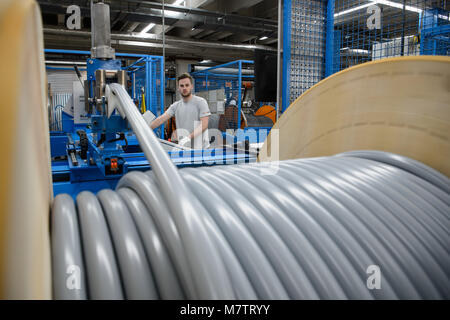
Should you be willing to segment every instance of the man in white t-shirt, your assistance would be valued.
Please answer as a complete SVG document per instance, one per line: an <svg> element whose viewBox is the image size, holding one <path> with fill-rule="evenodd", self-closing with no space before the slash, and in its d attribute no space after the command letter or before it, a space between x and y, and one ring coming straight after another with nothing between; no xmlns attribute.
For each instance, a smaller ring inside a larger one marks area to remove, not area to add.
<svg viewBox="0 0 450 320"><path fill-rule="evenodd" d="M197 149L204 149L209 147L208 124L209 117L211 114L207 102L204 98L199 97L192 94L193 86L193 79L187 72L178 77L178 89L183 99L177 101L170 106L163 115L160 116L151 122L150 126L153 130L158 127L175 115L178 140L180 145Z"/></svg>

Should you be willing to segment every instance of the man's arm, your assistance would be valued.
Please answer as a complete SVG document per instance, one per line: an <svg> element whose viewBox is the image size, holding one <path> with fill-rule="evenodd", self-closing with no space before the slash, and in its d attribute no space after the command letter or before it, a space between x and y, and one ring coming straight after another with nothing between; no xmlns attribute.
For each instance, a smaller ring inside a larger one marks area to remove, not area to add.
<svg viewBox="0 0 450 320"><path fill-rule="evenodd" d="M166 112L165 113L153 120L151 124L150 123L150 128L153 129L157 128L165 122L169 120L172 116L170 113Z"/></svg>
<svg viewBox="0 0 450 320"><path fill-rule="evenodd" d="M209 116L205 116L200 118L201 124L196 127L193 132L192 131L188 137L192 140L194 138L199 135L208 128L208 126Z"/></svg>

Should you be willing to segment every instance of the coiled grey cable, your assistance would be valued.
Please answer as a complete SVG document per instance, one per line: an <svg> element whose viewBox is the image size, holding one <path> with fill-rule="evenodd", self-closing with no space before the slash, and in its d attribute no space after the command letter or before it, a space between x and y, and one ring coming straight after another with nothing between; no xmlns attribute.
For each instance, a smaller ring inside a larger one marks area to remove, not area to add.
<svg viewBox="0 0 450 320"><path fill-rule="evenodd" d="M98 198L103 208L107 220L121 272L125 292L127 297L131 299L156 299L158 296L150 269L143 247L142 242L139 237L137 230L126 205L118 194L111 190L103 190L98 193Z"/></svg>
<svg viewBox="0 0 450 320"><path fill-rule="evenodd" d="M320 158L291 160L277 163L279 171L271 175L261 174L264 163L177 170L171 162L121 86L112 84L108 101L110 107L117 105L122 115L127 117L153 170L147 173L130 172L120 180L115 191L103 190L96 196L89 192L82 192L77 197L77 214L73 201L66 194L55 197L52 215L54 297L58 299L134 299L138 298L191 299L450 299L449 259L450 237L450 179L421 164L401 156L375 151L361 151ZM86 282L80 281L80 289L67 288L67 263L78 266ZM381 280L379 288L371 288L367 272L371 266L379 266ZM64 232L70 236L64 240Z"/></svg>
<svg viewBox="0 0 450 320"><path fill-rule="evenodd" d="M81 271L85 269L82 254L82 246L80 238L79 224L76 209L73 200L69 195L63 194L55 198L52 208L51 225L52 256L53 274L53 289L54 295L60 299L87 299L87 290L85 276ZM66 277L70 275L73 277Z"/></svg>
<svg viewBox="0 0 450 320"><path fill-rule="evenodd" d="M276 175L260 175L261 164L252 164L183 169L178 171L193 195L206 210L197 214L224 266L235 297L243 299L450 299L450 221L450 194L410 171L379 161L346 155L332 157L281 161ZM82 192L77 199L79 226L67 220L76 221L74 202L65 195L56 196L53 211L53 235L54 295L59 299L161 298L166 299L197 299L196 282L201 275L198 270L186 268L189 254L184 245L186 235L180 233L154 173L130 172L121 179L116 191L106 190L100 192L97 199L92 193ZM65 267L68 263L80 265L88 280L84 295L67 290ZM367 286L367 269L372 264L381 268L381 289L370 290ZM71 245L62 244L62 231L70 234ZM84 256L66 262L67 257L76 256L82 247ZM143 295L132 295L137 285L147 293ZM93 251L95 247L105 250L104 257ZM135 248L126 253L125 242ZM445 182L447 178L441 175L437 181ZM131 272L131 267L141 270ZM188 237L197 237L195 232Z"/></svg>

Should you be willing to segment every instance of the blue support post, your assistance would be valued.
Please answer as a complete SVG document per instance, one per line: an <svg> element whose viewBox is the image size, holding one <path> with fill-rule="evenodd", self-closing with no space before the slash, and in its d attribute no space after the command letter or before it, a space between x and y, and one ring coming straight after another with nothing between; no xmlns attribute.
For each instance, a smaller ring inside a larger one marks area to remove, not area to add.
<svg viewBox="0 0 450 320"><path fill-rule="evenodd" d="M145 93L146 97L146 108L152 110L150 111L156 115L157 115L157 110L155 110L155 106L153 106L151 102L152 86L153 85L151 71L152 66L151 62L151 58L147 57L146 62L146 76L147 80Z"/></svg>
<svg viewBox="0 0 450 320"><path fill-rule="evenodd" d="M161 89L160 96L161 94L160 103L160 114L161 116L164 112L165 102L165 80L164 82L165 77L165 73L164 62L162 57L159 58L161 68L160 77L160 84L161 82L160 91ZM164 124L162 124L161 129L161 133L160 137L163 138L164 138Z"/></svg>
<svg viewBox="0 0 450 320"><path fill-rule="evenodd" d="M334 44L335 46L334 35L334 6L335 0L328 0L327 4L326 35L326 45L325 68L325 78L331 75L335 72L334 68L333 57L335 51Z"/></svg>
<svg viewBox="0 0 450 320"><path fill-rule="evenodd" d="M283 58L283 71L282 96L282 107L281 112L284 112L290 104L290 81L291 47L291 0L285 0L283 8Z"/></svg>
<svg viewBox="0 0 450 320"><path fill-rule="evenodd" d="M237 129L240 129L241 125L241 97L242 79L242 62L240 59L238 64L239 68L238 79L238 116L238 122Z"/></svg>
<svg viewBox="0 0 450 320"><path fill-rule="evenodd" d="M132 78L132 95L133 99L136 99L135 83L135 72L132 72L131 76Z"/></svg>

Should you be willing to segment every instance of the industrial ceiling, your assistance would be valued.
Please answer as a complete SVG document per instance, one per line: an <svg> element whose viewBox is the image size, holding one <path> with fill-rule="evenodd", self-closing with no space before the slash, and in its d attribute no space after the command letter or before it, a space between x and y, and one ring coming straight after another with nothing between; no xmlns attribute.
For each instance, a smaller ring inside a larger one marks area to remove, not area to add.
<svg viewBox="0 0 450 320"><path fill-rule="evenodd" d="M160 1L110 0L104 2L110 5L112 46L119 52L128 52L161 55L164 43L166 60L181 58L186 59L209 59L215 62L223 62L239 59L252 58L256 48L276 51L277 43L277 28L278 0L230 0L226 1L216 0L174 0ZM90 32L90 0L38 0L42 12L44 28L45 48L79 50L89 50L91 45ZM72 5L78 5L81 10L81 30L70 30L65 26L68 17L67 8Z"/></svg>

